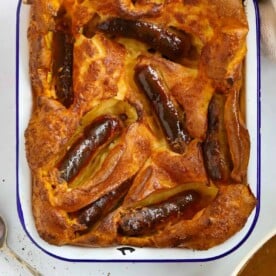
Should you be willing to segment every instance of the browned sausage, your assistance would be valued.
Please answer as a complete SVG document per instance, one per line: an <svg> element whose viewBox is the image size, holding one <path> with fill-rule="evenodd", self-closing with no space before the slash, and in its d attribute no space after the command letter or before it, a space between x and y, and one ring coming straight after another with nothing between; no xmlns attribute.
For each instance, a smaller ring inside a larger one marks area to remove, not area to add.
<svg viewBox="0 0 276 276"><path fill-rule="evenodd" d="M85 225L89 228L90 227L101 218L113 210L124 197L129 189L132 182L132 180L128 180L123 183L116 189L103 196L99 199L87 206L82 209L75 214L77 216L78 220L80 223Z"/></svg>
<svg viewBox="0 0 276 276"><path fill-rule="evenodd" d="M185 128L177 110L174 105L174 104L170 99L166 90L166 87L158 73L156 69L149 65L145 65L136 68L135 76L135 80L139 88L145 93L147 97L150 101L153 107L155 113L159 120L161 126L169 144L172 150L178 153L184 153L185 143L189 143L191 139Z"/></svg>
<svg viewBox="0 0 276 276"><path fill-rule="evenodd" d="M67 108L72 104L74 99L72 78L73 62L73 39L71 35L66 33L62 31L55 31L53 37L53 78L54 80L57 99Z"/></svg>
<svg viewBox="0 0 276 276"><path fill-rule="evenodd" d="M83 136L78 139L70 148L58 166L60 173L61 178L68 182L72 181L77 175L80 171L89 161L93 156L93 155L98 148L109 142L116 137L121 130L121 125L119 120L115 118L108 116L102 116L93 121L93 122L84 129Z"/></svg>
<svg viewBox="0 0 276 276"><path fill-rule="evenodd" d="M119 18L113 18L99 24L98 29L106 33L119 36L136 39L145 43L168 58L174 60L181 57L188 57L191 47L191 40L190 36L183 32L174 32L168 29L165 29L159 26L152 23L134 20L125 19Z"/></svg>
<svg viewBox="0 0 276 276"><path fill-rule="evenodd" d="M53 80L56 93L57 100L63 104L67 108L69 108L73 102L74 98L73 87L73 80L72 76L73 72L73 57L74 39L71 32L71 19L67 12L65 7L62 4L59 9L55 18L55 29L53 33L52 54L53 52L52 61L52 66Z"/></svg>
<svg viewBox="0 0 276 276"><path fill-rule="evenodd" d="M132 209L128 211L122 215L121 220L119 224L119 233L123 235L130 236L138 236L148 234L150 234L164 224L169 221L173 222L181 217L190 218L197 209L192 207L192 205L198 202L200 198L200 194L195 191L187 191L182 194L172 198L162 203L156 205L140 208L142 209Z"/></svg>
<svg viewBox="0 0 276 276"><path fill-rule="evenodd" d="M230 173L232 165L231 159L228 147L228 143L224 119L225 101L226 100L225 95L215 93L209 105L208 112L208 127L206 139L203 145L203 150L205 163L208 174L210 178L214 180L225 181L229 178Z"/></svg>

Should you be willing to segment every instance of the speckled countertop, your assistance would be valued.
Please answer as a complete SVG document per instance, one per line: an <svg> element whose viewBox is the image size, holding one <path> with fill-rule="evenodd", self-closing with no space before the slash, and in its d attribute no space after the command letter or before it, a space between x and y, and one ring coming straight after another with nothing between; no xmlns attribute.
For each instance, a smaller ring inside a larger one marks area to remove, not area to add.
<svg viewBox="0 0 276 276"><path fill-rule="evenodd" d="M269 188L276 178L276 169L274 168L276 152L276 130L275 126L276 110L276 94L275 90L276 64L262 56L261 61L262 104L261 123L262 147L261 196L261 211L257 226L249 238L238 250L223 258L215 261L202 263L88 263L71 263L58 260L47 255L34 246L23 230L17 215L16 204L16 184L15 163L16 157L15 150L16 144L15 133L16 129L15 124L16 107L15 88L15 29L17 0L2 0L0 4L0 53L1 57L0 74L0 118L1 122L0 149L1 154L0 163L0 212L7 220L9 228L8 244L15 252L39 270L45 275L125 275L225 275L230 275L241 260L266 234L276 227L275 215L276 211L275 188L272 192ZM0 251L0 275L30 275L26 270L9 256Z"/></svg>

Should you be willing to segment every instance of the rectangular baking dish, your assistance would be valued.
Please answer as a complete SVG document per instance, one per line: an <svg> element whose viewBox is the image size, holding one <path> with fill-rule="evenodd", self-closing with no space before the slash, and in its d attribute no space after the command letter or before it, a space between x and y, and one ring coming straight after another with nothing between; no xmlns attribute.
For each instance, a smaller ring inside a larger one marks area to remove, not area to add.
<svg viewBox="0 0 276 276"><path fill-rule="evenodd" d="M17 205L19 218L24 229L27 235L37 247L46 253L54 257L62 260L78 262L180 262L190 261L197 262L214 260L225 256L238 249L246 240L254 229L258 218L260 206L260 165L260 62L259 29L259 22L258 7L256 1L251 0L246 2L246 9L249 25L248 44L248 51L246 59L245 74L245 98L247 125L251 139L251 145L250 160L248 170L248 182L259 203L250 216L246 224L242 230L231 238L222 244L206 251L197 251L185 249L177 249L173 248L167 249L140 248L128 247L92 248L85 248L69 246L62 246L62 247L50 245L40 238L36 230L32 213L31 194L31 178L25 155L24 132L27 126L31 112L32 100L32 94L29 76L27 31L28 27L30 6L22 4L21 0L19 0L17 11L16 38L16 103L17 107L16 122L16 136L17 142L16 151Z"/></svg>

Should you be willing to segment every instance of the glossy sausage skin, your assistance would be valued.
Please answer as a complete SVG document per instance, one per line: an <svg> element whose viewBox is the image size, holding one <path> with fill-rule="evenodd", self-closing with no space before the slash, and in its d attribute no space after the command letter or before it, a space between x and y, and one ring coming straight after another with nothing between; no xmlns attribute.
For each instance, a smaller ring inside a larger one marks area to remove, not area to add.
<svg viewBox="0 0 276 276"><path fill-rule="evenodd" d="M107 116L103 116L98 118L89 125L84 129L83 136L78 139L71 147L68 151L59 165L58 168L60 172L60 177L66 181L69 182L73 180L84 166L88 163L97 149L110 141L116 137L121 130L121 125L118 119Z"/></svg>
<svg viewBox="0 0 276 276"><path fill-rule="evenodd" d="M103 196L99 199L92 203L88 206L84 208L77 212L77 216L79 223L86 225L88 228L90 227L100 219L108 213L115 209L118 204L124 197L129 189L131 184L132 184L132 180L128 180L124 182L116 189Z"/></svg>
<svg viewBox="0 0 276 276"><path fill-rule="evenodd" d="M224 119L225 101L225 96L221 94L215 93L209 105L208 112L208 127L206 139L203 145L203 149L205 164L209 176L212 180L223 181L227 181L229 177L232 165L231 159L228 147L228 142L226 132Z"/></svg>
<svg viewBox="0 0 276 276"><path fill-rule="evenodd" d="M185 148L185 143L189 143L191 138L185 129L182 121L180 120L178 112L173 103L170 99L165 85L161 79L156 69L149 65L144 65L146 66L137 67L135 74L135 80L139 88L145 93L147 97L150 101L159 120L161 126L165 135L170 146L173 151L179 153L183 153Z"/></svg>
<svg viewBox="0 0 276 276"><path fill-rule="evenodd" d="M172 222L180 218L191 218L195 211L198 211L197 208L193 208L193 204L195 204L200 200L200 196L197 192L193 191L188 191L180 195L169 199L165 202L156 205L140 208L142 209L133 209L129 211L122 215L121 220L119 224L119 233L123 235L130 236L138 236L143 235L150 234L169 221Z"/></svg>
<svg viewBox="0 0 276 276"><path fill-rule="evenodd" d="M159 26L152 23L134 20L123 19L119 18L113 18L99 24L98 29L106 33L119 36L136 39L145 43L168 58L174 60L181 57L188 57L191 46L191 39L186 33L182 32L174 32L163 28Z"/></svg>
<svg viewBox="0 0 276 276"><path fill-rule="evenodd" d="M56 95L59 101L68 109L72 103L74 99L72 78L73 70L73 40L71 35L66 33L62 31L55 31L53 37L53 76L55 85Z"/></svg>

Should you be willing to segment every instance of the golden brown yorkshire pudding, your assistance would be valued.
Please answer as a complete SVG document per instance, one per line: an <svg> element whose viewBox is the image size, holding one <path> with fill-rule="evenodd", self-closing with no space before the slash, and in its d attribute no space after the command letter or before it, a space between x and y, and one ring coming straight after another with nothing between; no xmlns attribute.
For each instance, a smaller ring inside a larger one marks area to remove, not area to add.
<svg viewBox="0 0 276 276"><path fill-rule="evenodd" d="M243 91L243 63L246 52L247 21L241 0L136 0L99 1L95 0L33 0L28 34L30 53L30 76L33 94L33 110L25 135L27 158L32 176L32 206L37 229L41 237L50 243L58 245L70 244L82 246L101 247L123 244L152 247L181 247L204 250L224 242L243 227L257 202L247 183L247 170L250 148L250 140L239 104L240 95Z"/></svg>

